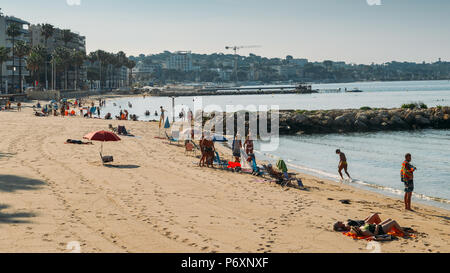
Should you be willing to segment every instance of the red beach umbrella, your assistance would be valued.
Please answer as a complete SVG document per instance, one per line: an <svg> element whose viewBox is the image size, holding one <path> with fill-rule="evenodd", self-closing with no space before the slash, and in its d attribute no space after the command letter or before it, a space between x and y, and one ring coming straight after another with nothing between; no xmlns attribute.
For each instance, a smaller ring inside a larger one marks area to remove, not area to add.
<svg viewBox="0 0 450 273"><path fill-rule="evenodd" d="M122 140L114 133L109 131L96 131L98 132L93 132L86 135L82 138L87 139L93 141L100 141L102 142L101 149L101 154L103 150L103 142L113 142Z"/></svg>
<svg viewBox="0 0 450 273"><path fill-rule="evenodd" d="M109 142L112 141L118 141L122 140L114 133L109 131L96 131L98 132L94 132L87 134L88 135L84 136L84 139L87 139L93 141Z"/></svg>

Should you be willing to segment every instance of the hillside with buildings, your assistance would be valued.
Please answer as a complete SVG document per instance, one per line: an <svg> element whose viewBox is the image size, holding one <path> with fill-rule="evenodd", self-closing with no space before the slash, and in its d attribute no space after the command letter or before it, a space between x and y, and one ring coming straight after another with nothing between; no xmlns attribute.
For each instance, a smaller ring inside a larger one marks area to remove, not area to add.
<svg viewBox="0 0 450 273"><path fill-rule="evenodd" d="M338 82L371 81L445 80L450 79L450 62L438 61L430 63L391 62L371 65L347 63L343 61L326 60L321 62L312 62L305 58L296 58L289 56L282 58L269 58L252 54L245 56L224 53L200 54L189 51L165 52L160 53L127 57L124 52L110 53L100 49L86 54L86 37L74 31L43 23L33 24L24 19L2 14L0 10L0 64L1 70L0 93L23 93L28 87L40 90L111 90L181 83L246 84L271 84L291 82L327 83Z"/></svg>

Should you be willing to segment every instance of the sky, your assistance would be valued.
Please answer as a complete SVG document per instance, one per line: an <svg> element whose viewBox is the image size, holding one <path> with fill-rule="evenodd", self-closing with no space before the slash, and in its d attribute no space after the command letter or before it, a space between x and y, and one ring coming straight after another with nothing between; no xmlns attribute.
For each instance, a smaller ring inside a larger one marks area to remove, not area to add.
<svg viewBox="0 0 450 273"><path fill-rule="evenodd" d="M129 55L152 54L168 51L189 50L195 53L207 54L214 53L233 53L226 50L225 46L238 46L257 45L261 47L241 49L238 53L243 56L251 53L262 56L284 58L288 55L298 58L306 58L312 61L332 60L358 64L383 63L393 61L434 62L441 58L450 61L450 0L444 0L126 0L0 0L0 7L4 14L16 16L33 24L50 23L60 28L67 28L86 36L88 52L100 49L112 52L123 51Z"/></svg>

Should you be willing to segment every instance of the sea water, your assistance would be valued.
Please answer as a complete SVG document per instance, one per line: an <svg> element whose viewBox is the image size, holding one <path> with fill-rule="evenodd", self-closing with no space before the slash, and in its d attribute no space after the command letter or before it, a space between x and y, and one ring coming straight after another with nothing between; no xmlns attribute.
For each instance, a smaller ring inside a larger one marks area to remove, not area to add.
<svg viewBox="0 0 450 273"><path fill-rule="evenodd" d="M335 181L339 183L340 179L338 172L339 156L335 153L336 149L341 149L346 155L349 166L348 170L353 180L350 184L373 190L396 197L401 197L404 193L404 187L400 177L400 169L406 153L412 153L412 164L418 169L415 173L415 199L443 208L450 209L450 130L423 130L410 132L386 132L316 135L290 136L281 136L279 148L274 152L266 153L262 151L258 153L260 157L275 162L280 158L286 161L289 168L294 169L310 174ZM256 151L260 146L256 144ZM343 176L347 178L344 171Z"/></svg>
<svg viewBox="0 0 450 273"><path fill-rule="evenodd" d="M337 170L339 159L335 153L335 149L342 149L347 155L350 173L355 180L350 184L386 194L399 197L403 194L403 185L400 181L400 168L406 153L412 153L413 163L418 169L415 175L415 199L450 210L450 130L422 130L420 131L340 134L298 136L281 136L279 148L274 152L268 153L261 152L257 154L262 158L272 160L283 158L290 168L339 181ZM227 105L256 105L277 106L282 110L300 110L357 109L364 106L383 108L396 108L405 103L421 101L431 107L441 105L450 107L450 81L418 81L414 82L368 82L313 85L313 89L361 89L364 93L325 93L302 95L298 94L214 96L194 97L175 97L175 105L194 109L194 104L200 104L203 108L213 104L225 110ZM107 101L106 107L102 108L102 115L110 112L113 116L118 115L120 110L127 109L130 114L136 114L140 120L160 120L154 114L162 105L171 115L172 111L172 97L144 97L121 98ZM143 115L148 109L150 116Z"/></svg>

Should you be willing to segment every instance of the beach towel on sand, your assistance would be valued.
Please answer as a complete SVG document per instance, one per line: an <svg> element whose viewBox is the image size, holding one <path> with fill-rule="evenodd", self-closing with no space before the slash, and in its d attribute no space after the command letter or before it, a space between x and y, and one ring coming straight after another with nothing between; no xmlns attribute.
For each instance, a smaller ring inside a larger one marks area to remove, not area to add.
<svg viewBox="0 0 450 273"><path fill-rule="evenodd" d="M350 232L346 232L342 234L348 237L350 237L356 240L365 240L370 241L374 240L374 236L359 236ZM415 237L415 235L411 234L407 235L395 229L392 229L391 231L387 233L387 235L391 235L393 238L393 239L397 237L409 238L410 237Z"/></svg>

